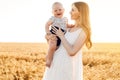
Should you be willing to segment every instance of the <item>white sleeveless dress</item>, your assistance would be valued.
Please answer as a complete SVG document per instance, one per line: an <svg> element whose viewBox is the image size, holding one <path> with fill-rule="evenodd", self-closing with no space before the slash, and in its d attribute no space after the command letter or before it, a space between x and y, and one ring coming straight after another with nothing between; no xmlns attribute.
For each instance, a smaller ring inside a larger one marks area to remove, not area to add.
<svg viewBox="0 0 120 80"><path fill-rule="evenodd" d="M56 51L55 50L53 61L50 68L46 67L45 72L43 76L43 79L41 80L83 80L83 71L82 56L82 52L80 49L75 56L70 56L67 52L63 45L62 46L62 42L60 46ZM65 35L65 36L67 40L70 44L74 44L82 29L79 29L73 32L69 32L67 31Z"/></svg>

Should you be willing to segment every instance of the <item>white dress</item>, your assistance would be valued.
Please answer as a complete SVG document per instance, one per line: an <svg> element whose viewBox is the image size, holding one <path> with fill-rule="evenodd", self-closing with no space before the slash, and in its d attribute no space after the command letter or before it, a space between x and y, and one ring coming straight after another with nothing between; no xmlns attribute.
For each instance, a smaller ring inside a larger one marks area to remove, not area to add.
<svg viewBox="0 0 120 80"><path fill-rule="evenodd" d="M56 51L55 51L53 60L50 68L46 67L45 72L43 76L43 79L41 80L83 80L83 71L82 56L82 52L80 49L75 56L70 56L67 52L63 45L62 46L62 42L60 46ZM67 31L65 35L65 36L67 40L70 44L74 44L82 29L79 29L73 32L69 32Z"/></svg>

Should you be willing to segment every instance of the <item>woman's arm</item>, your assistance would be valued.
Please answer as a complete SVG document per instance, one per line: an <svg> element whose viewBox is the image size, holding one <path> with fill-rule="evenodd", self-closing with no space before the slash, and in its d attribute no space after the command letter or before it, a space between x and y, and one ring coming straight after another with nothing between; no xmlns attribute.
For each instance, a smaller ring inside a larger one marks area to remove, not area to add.
<svg viewBox="0 0 120 80"><path fill-rule="evenodd" d="M73 45L72 45L68 42L63 34L60 30L61 29L57 30L56 31L57 36L59 36L63 45L66 49L69 55L72 56L73 56L81 49L85 42L87 37L85 32L82 30L82 31L79 35L77 39Z"/></svg>

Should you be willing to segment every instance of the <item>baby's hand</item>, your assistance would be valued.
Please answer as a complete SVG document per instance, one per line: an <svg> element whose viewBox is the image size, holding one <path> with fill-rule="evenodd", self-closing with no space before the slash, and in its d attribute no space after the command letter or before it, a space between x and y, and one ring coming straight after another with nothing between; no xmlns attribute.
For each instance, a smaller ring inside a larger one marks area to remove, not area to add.
<svg viewBox="0 0 120 80"><path fill-rule="evenodd" d="M72 24L68 24L68 26L66 27L71 28L75 26L76 25Z"/></svg>
<svg viewBox="0 0 120 80"><path fill-rule="evenodd" d="M51 33L46 33L45 38L45 39L49 40Z"/></svg>
<svg viewBox="0 0 120 80"><path fill-rule="evenodd" d="M53 40L51 41L56 41L57 40L56 35L52 34L49 36L49 39Z"/></svg>

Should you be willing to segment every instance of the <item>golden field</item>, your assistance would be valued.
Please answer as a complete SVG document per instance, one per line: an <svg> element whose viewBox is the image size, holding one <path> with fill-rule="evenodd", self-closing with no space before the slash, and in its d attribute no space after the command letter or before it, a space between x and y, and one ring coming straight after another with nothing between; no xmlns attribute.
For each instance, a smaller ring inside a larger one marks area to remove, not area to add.
<svg viewBox="0 0 120 80"><path fill-rule="evenodd" d="M43 73L45 69L45 56L48 47L46 43L0 43L0 80L41 80ZM84 74L84 80L120 80L120 43L94 43L92 48L89 50L87 50L84 46L83 51L83 56Z"/></svg>

